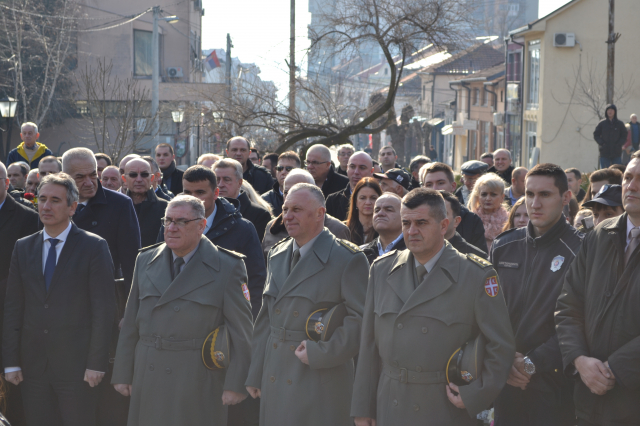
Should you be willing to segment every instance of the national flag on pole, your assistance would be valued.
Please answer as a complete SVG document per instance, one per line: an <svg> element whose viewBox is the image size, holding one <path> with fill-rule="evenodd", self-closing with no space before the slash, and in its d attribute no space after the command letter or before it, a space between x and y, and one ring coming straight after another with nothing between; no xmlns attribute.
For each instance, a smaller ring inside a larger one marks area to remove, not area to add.
<svg viewBox="0 0 640 426"><path fill-rule="evenodd" d="M210 71L216 68L221 66L220 60L218 58L215 50L213 50L210 54L205 60L205 65L208 71Z"/></svg>

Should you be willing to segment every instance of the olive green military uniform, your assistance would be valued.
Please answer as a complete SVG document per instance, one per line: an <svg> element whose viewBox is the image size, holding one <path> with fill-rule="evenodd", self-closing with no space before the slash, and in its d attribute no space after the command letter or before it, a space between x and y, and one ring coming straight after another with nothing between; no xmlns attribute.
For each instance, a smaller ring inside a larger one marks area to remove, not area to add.
<svg viewBox="0 0 640 426"><path fill-rule="evenodd" d="M192 426L227 425L227 407L222 405L222 392L228 390L248 394L244 385L250 363L252 320L250 304L242 291L247 279L243 256L217 247L203 236L196 252L172 282L171 275L171 251L164 242L145 249L138 255L131 292L126 307L124 321L118 344L112 380L112 384L132 384L131 402L127 426L187 425ZM208 370L203 363L202 344L209 333L224 324L229 333L229 367L225 370Z"/></svg>
<svg viewBox="0 0 640 426"><path fill-rule="evenodd" d="M304 255L290 273L290 266L293 255L293 240L289 238L273 247L268 256L267 277L261 310L254 326L251 367L246 384L261 389L260 426L353 426L349 415L354 373L353 357L357 355L368 273L368 263L364 254L353 244L337 239L325 228L313 243L309 252ZM312 342L305 333L307 317L318 309L331 307L344 302L349 314L327 342ZM295 355L295 350L303 340L307 340L308 365L302 363Z"/></svg>
<svg viewBox="0 0 640 426"><path fill-rule="evenodd" d="M423 425L436 426L460 426L476 424L476 415L490 405L505 384L515 355L514 340L505 303L497 279L497 274L490 263L473 255L462 255L447 242L442 255L420 284L416 285L417 277L414 257L409 250L393 251L373 262L370 274L351 412L352 416L375 418L378 426ZM470 384L460 387L460 393L467 411L455 407L447 398L445 366L455 350L480 333L487 339L481 377Z"/></svg>

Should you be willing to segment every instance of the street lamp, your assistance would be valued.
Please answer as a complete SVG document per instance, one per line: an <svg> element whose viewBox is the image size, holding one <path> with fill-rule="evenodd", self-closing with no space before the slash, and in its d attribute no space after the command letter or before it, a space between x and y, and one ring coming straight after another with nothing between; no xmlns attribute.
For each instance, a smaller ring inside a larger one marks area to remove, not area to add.
<svg viewBox="0 0 640 426"><path fill-rule="evenodd" d="M15 99L6 96L0 100L0 115L6 119L8 127L7 131L6 144L6 148L3 143L0 147L2 150L2 159L5 161L8 155L11 142L11 133L12 127L11 119L15 117L17 102ZM2 140L0 136L0 143L2 143Z"/></svg>

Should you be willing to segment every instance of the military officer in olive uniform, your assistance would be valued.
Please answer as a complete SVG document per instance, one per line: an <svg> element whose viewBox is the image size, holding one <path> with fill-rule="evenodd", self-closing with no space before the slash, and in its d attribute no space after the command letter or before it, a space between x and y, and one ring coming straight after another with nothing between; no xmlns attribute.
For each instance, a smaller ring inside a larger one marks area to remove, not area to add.
<svg viewBox="0 0 640 426"><path fill-rule="evenodd" d="M246 386L252 396L261 398L260 426L352 426L353 422L349 414L354 374L354 357L358 352L362 316L368 276L368 260L357 246L336 238L324 225L325 213L325 201L321 190L315 185L300 182L290 189L283 206L284 223L290 237L275 245L268 254L267 279L264 291L262 308L255 323L252 344L252 360ZM328 309L342 304L346 307L346 315L341 324L326 341L312 341L306 331L309 316L320 309Z"/></svg>
<svg viewBox="0 0 640 426"><path fill-rule="evenodd" d="M397 426L404 425L454 426L475 425L477 414L490 406L506 382L515 353L514 340L505 303L496 274L490 263L472 254L464 255L455 250L444 238L448 225L444 200L439 192L419 187L404 197L401 208L403 232L407 250L391 252L377 259L371 267L351 412L357 426ZM459 387L447 381L446 368L456 349L480 335L485 338L484 350L478 353L480 377L474 377L465 371L469 384Z"/></svg>
<svg viewBox="0 0 640 426"><path fill-rule="evenodd" d="M216 246L202 235L206 225L204 206L201 200L188 195L179 195L169 202L163 221L165 242L144 249L137 258L132 287L125 311L125 315L116 353L112 383L121 394L131 397L127 426L189 425L194 426L227 425L227 406L239 403L248 396L244 385L250 363L252 320L243 256ZM226 329L228 353L202 349L206 338L217 329L222 333L221 325ZM212 354L217 361L216 368L205 366L205 359L211 364Z"/></svg>

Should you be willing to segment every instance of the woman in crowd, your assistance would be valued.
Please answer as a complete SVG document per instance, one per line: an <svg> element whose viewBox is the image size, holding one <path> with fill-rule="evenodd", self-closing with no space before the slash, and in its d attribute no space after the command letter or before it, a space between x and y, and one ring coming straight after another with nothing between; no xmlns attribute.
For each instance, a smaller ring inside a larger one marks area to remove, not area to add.
<svg viewBox="0 0 640 426"><path fill-rule="evenodd" d="M521 197L512 207L509 213L508 221L503 228L502 232L515 228L519 228L527 226L529 221L528 213L526 207L525 201L525 197Z"/></svg>
<svg viewBox="0 0 640 426"><path fill-rule="evenodd" d="M372 178L363 178L358 183L354 189L351 197L347 219L345 222L351 233L351 242L357 245L361 245L369 242L376 238L377 234L373 227L373 217L375 202L378 197L382 195L382 191L376 179Z"/></svg>
<svg viewBox="0 0 640 426"><path fill-rule="evenodd" d="M467 207L481 218L485 229L485 237L489 251L493 241L502 231L508 220L508 212L504 205L504 193L505 183L496 173L487 173L480 177L475 183L472 193L470 194Z"/></svg>

